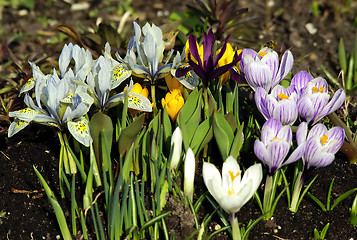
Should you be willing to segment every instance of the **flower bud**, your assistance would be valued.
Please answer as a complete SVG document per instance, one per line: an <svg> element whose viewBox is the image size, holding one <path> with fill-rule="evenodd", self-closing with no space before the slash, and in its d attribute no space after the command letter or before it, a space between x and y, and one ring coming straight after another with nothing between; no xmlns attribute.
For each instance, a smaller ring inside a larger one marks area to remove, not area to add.
<svg viewBox="0 0 357 240"><path fill-rule="evenodd" d="M183 138L181 129L178 126L173 133L171 139L171 168L175 170L180 160L181 155Z"/></svg>
<svg viewBox="0 0 357 240"><path fill-rule="evenodd" d="M181 90L175 89L166 94L165 98L162 98L162 105L164 108L165 106L167 111L169 116L170 116L171 120L175 121L179 112L184 104L184 99L180 91Z"/></svg>

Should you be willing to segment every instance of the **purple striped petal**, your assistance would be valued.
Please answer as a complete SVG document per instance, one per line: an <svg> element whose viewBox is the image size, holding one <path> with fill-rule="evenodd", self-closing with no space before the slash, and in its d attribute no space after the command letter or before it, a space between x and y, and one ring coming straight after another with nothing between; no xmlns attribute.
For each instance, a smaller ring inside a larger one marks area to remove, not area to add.
<svg viewBox="0 0 357 240"><path fill-rule="evenodd" d="M320 140L319 138L309 138L306 143L306 147L305 152L303 156L303 160L306 166L307 165L308 165L310 161L315 155L320 153L322 151L318 150L321 149L321 145Z"/></svg>
<svg viewBox="0 0 357 240"><path fill-rule="evenodd" d="M283 126L279 131L276 138L281 139L289 143L290 145L292 142L292 131L290 126L286 125L287 126Z"/></svg>
<svg viewBox="0 0 357 240"><path fill-rule="evenodd" d="M290 164L300 159L303 155L305 151L306 146L306 142L303 143L299 145L298 146L291 154L289 157L282 165L285 165Z"/></svg>
<svg viewBox="0 0 357 240"><path fill-rule="evenodd" d="M189 49L192 55L197 61L199 65L199 66L203 66L202 63L201 58L198 52L196 38L193 34L190 34L189 39L189 48L191 49ZM191 59L190 57L189 59Z"/></svg>
<svg viewBox="0 0 357 240"><path fill-rule="evenodd" d="M266 148L263 142L256 140L254 143L254 152L258 159L260 159L264 164L268 164L270 157L269 153Z"/></svg>
<svg viewBox="0 0 357 240"><path fill-rule="evenodd" d="M267 111L268 115L268 119L273 117L274 111L275 107L278 105L278 101L270 94L266 96L265 101ZM279 118L274 117L275 119L279 120Z"/></svg>
<svg viewBox="0 0 357 240"><path fill-rule="evenodd" d="M279 59L278 54L274 51L273 51L263 56L264 57L260 60L263 62L266 64L267 64L271 71L272 75L272 79L275 79L277 73L279 68Z"/></svg>
<svg viewBox="0 0 357 240"><path fill-rule="evenodd" d="M286 77L290 72L293 66L294 60L293 56L290 50L286 50L283 55L281 60L279 69L277 74L273 81L272 85L275 86L280 83L280 81Z"/></svg>
<svg viewBox="0 0 357 240"><path fill-rule="evenodd" d="M244 71L246 79L248 83L254 91L255 91L257 87L261 87L268 91L270 91L271 85L272 74L269 68L266 64L259 61L253 61L246 65L245 67L245 71Z"/></svg>
<svg viewBox="0 0 357 240"><path fill-rule="evenodd" d="M297 105L299 116L305 119L308 124L312 119L314 116L315 111L314 110L313 105L309 96L302 96L304 97L300 98Z"/></svg>
<svg viewBox="0 0 357 240"><path fill-rule="evenodd" d="M327 132L327 130L326 126L320 123L319 123L315 125L311 128L311 129L308 135L307 139L311 138L316 137L320 138L321 137Z"/></svg>
<svg viewBox="0 0 357 240"><path fill-rule="evenodd" d="M214 44L215 41L214 36L212 30L211 28L206 35L206 33L204 33L203 44L203 61L205 65L208 62L213 62L212 53L212 48ZM203 67L206 68L206 66Z"/></svg>
<svg viewBox="0 0 357 240"><path fill-rule="evenodd" d="M316 119L320 119L322 118L321 113L327 104L329 99L329 94L325 93L318 93L310 95L315 113L314 114L313 121L315 124L318 120Z"/></svg>
<svg viewBox="0 0 357 240"><path fill-rule="evenodd" d="M297 106L296 102L288 99L286 99L281 101L276 104L273 112L272 117L279 120L282 124L283 125L293 125L296 120L298 116L298 113Z"/></svg>
<svg viewBox="0 0 357 240"><path fill-rule="evenodd" d="M346 96L346 95L343 89L339 89L334 95L332 99L330 101L323 109L319 114L316 119L315 121L317 121L321 119L323 117L335 111L339 108L341 107L345 100Z"/></svg>
<svg viewBox="0 0 357 240"><path fill-rule="evenodd" d="M265 122L262 128L261 133L261 140L264 144L266 147L274 137L277 137L278 133L282 127L281 123L277 120L273 118L271 118Z"/></svg>
<svg viewBox="0 0 357 240"><path fill-rule="evenodd" d="M325 79L319 77L317 78L316 78L307 83L303 89L302 88L301 93L302 95L309 94L313 94L319 92L323 93L327 93L328 91L328 85Z"/></svg>
<svg viewBox="0 0 357 240"><path fill-rule="evenodd" d="M273 87L270 94L273 96L274 96L275 99L279 101L282 100L277 96L281 93L282 93L287 96L291 95L290 94L288 90L284 86L280 85L275 85L277 86Z"/></svg>
<svg viewBox="0 0 357 240"><path fill-rule="evenodd" d="M297 73L296 73L292 79L291 81L291 85L295 86L297 92L300 93L303 88L307 85L307 83L313 79L315 78L309 73L305 71L301 71Z"/></svg>
<svg viewBox="0 0 357 240"><path fill-rule="evenodd" d="M327 145L324 150L325 151L329 153L335 154L341 147L344 141L345 135L344 129L340 127L334 127L325 133L328 138L328 142Z"/></svg>
<svg viewBox="0 0 357 240"><path fill-rule="evenodd" d="M272 174L279 168L284 160L288 153L290 148L290 144L289 144L285 141L277 139L275 140L274 140L268 145L268 149L267 149L270 154L270 156L271 158L269 163L266 164L269 166L269 172Z"/></svg>
<svg viewBox="0 0 357 240"><path fill-rule="evenodd" d="M298 127L297 129L296 136L297 144L300 145L304 142L306 141L308 127L308 123L306 122L301 122Z"/></svg>
<svg viewBox="0 0 357 240"><path fill-rule="evenodd" d="M243 49L241 53L242 57L242 60L240 62L240 66L243 73L244 73L245 66L249 63L249 62L254 61L255 57L257 56L257 52L255 50L251 49Z"/></svg>
<svg viewBox="0 0 357 240"><path fill-rule="evenodd" d="M254 98L255 96L255 102L258 109L266 119L268 119L270 118L266 105L266 100L267 94L266 90L260 87L258 87L255 92Z"/></svg>
<svg viewBox="0 0 357 240"><path fill-rule="evenodd" d="M319 152L319 153L314 155L312 159L308 162L307 167L308 170L311 167L317 167L315 168L323 167L327 166L331 164L335 158L335 155L330 153L323 152Z"/></svg>

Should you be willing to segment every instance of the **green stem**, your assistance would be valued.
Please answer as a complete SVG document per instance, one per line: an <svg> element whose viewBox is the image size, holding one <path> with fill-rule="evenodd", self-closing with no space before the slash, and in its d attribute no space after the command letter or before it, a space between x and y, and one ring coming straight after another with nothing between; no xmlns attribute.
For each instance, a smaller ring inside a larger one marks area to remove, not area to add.
<svg viewBox="0 0 357 240"><path fill-rule="evenodd" d="M151 87L151 97L153 105L153 111L155 117L157 114L157 106L156 102L155 87L156 87L155 84L152 84Z"/></svg>
<svg viewBox="0 0 357 240"><path fill-rule="evenodd" d="M231 225L232 229L232 239L235 240L241 240L241 237L239 225L237 217L236 218L235 213L232 213L230 216Z"/></svg>
<svg viewBox="0 0 357 240"><path fill-rule="evenodd" d="M208 119L209 117L209 107L208 96L207 87L204 87L204 105L205 119Z"/></svg>
<svg viewBox="0 0 357 240"><path fill-rule="evenodd" d="M303 179L301 178L303 173L304 172L300 171L296 179L293 191L292 196L291 206L290 206L289 210L293 212L297 212L299 199L301 190L303 185Z"/></svg>
<svg viewBox="0 0 357 240"><path fill-rule="evenodd" d="M264 191L263 207L264 213L262 214L266 214L271 210L272 200L273 182L273 177L272 175L268 175L266 178L265 188Z"/></svg>

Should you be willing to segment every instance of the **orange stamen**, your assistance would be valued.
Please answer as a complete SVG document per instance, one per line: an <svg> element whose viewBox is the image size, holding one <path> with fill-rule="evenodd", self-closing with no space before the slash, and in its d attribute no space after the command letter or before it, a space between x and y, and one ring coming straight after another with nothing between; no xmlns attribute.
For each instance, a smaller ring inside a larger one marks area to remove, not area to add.
<svg viewBox="0 0 357 240"><path fill-rule="evenodd" d="M324 87L320 86L320 88L316 87L313 87L312 89L314 93L321 92L321 94L324 90Z"/></svg>
<svg viewBox="0 0 357 240"><path fill-rule="evenodd" d="M324 136L320 138L321 144L328 143L328 136L325 134Z"/></svg>
<svg viewBox="0 0 357 240"><path fill-rule="evenodd" d="M263 57L267 54L267 51L261 51L263 52L259 52L259 54L262 58Z"/></svg>
<svg viewBox="0 0 357 240"><path fill-rule="evenodd" d="M278 96L281 100L286 99L288 99L290 97L282 93L281 92Z"/></svg>

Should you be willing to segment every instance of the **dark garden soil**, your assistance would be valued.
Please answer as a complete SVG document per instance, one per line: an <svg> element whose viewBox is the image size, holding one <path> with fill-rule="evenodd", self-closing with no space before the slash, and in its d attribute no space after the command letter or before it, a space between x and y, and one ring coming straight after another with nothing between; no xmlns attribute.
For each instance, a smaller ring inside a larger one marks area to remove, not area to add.
<svg viewBox="0 0 357 240"><path fill-rule="evenodd" d="M8 140L3 133L0 138L0 239L61 239L60 231L52 208L33 170L33 165L39 170L59 200L58 179L58 167L59 145L57 135L51 130L37 126L32 126ZM339 37L343 37L347 51L352 52L355 31L352 24L356 15L357 3L353 1L350 8L345 11L339 8L344 1L320 1L320 17L312 16L310 0L292 1L255 1L239 1L239 6L250 8L247 17L251 17L255 27L251 30L254 38L239 42L239 47L252 47L257 49L268 40L276 40L279 46L284 42L289 46L295 46L292 50L296 62L293 71L310 70L312 74L324 76L321 67L322 63L335 77L339 73L337 50ZM85 33L91 24L95 24L98 17L104 22L116 21L120 18L114 14L117 1L90 1L88 6L84 5L84 10L74 11L71 7L70 1L36 1L33 11L23 7L13 8L9 6L2 9L0 45L0 88L5 87L7 77L17 81L23 76L15 68L3 65L11 58L21 65L24 73L30 73L27 61L41 58L45 55L57 59L64 42L71 41L53 27L59 24L67 24L80 33ZM349 222L349 212L354 194L339 204L333 211L323 212L307 195L303 200L297 213L293 214L288 210L286 195L282 196L272 220L259 222L252 230L249 239L265 240L272 239L313 239L314 227L320 231L327 223L331 224L325 239L334 240L348 240L357 239L357 230ZM335 178L332 194L332 202L343 193L357 186L357 165L351 165L342 153L338 153L333 164L325 168L315 170L310 173L310 180L318 173L318 177L309 191L325 204L330 181ZM131 2L136 15L129 17L128 24L138 16L141 22L151 21L159 25L167 22L167 16L173 11L185 11L187 2L192 4L190 0L147 1L140 0ZM171 210L172 214L166 218L167 227L179 240L188 237L194 230L194 221L189 209L170 197L164 210ZM257 219L261 214L256 203L253 199L243 207L238 214L239 221L245 226L251 219ZM194 200L206 191L199 166L196 175L196 192ZM200 223L204 216L213 210L209 202L204 202L199 217ZM241 160L244 166L250 166L255 159L254 154L244 154ZM211 233L222 226L217 216L208 227ZM68 216L68 203L60 199L60 203ZM214 239L230 239L227 234L221 233ZM90 17L88 12L97 12L97 17ZM352 120L356 120L355 114L351 113ZM221 161L217 160L216 165L221 165ZM316 31L306 26L313 26Z"/></svg>

